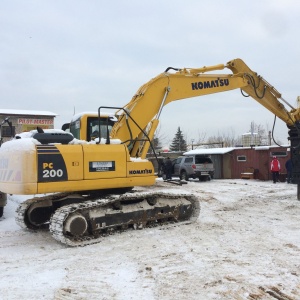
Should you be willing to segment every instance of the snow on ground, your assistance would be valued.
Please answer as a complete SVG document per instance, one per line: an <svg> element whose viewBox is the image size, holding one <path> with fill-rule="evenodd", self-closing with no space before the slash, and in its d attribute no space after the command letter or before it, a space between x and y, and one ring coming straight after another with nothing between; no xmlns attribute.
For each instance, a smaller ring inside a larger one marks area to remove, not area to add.
<svg viewBox="0 0 300 300"><path fill-rule="evenodd" d="M100 299L104 300L177 299L300 299L300 203L297 199L297 186L284 183L274 184L270 181L242 180L213 180L209 182L192 181L182 186L169 185L158 179L155 188L186 190L198 196L201 204L201 213L196 223L180 225L176 224L117 233L104 238L102 242L90 246L74 248L64 246L53 239L48 231L32 231L20 229L15 223L14 217L17 205L27 197L10 196L4 211L4 217L0 219L0 264L0 299Z"/></svg>

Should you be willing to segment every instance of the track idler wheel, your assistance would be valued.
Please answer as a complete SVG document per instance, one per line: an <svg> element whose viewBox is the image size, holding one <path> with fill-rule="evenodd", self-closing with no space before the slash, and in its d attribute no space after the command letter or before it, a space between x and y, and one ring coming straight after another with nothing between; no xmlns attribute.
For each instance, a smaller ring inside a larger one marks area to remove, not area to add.
<svg viewBox="0 0 300 300"><path fill-rule="evenodd" d="M47 201L40 201L42 202L37 202L31 205L27 211L24 217L25 222L28 228L35 229L40 227L40 228L47 224L53 212L53 208L51 202Z"/></svg>
<svg viewBox="0 0 300 300"><path fill-rule="evenodd" d="M79 214L75 214L67 218L67 219L65 223L65 231L72 235L73 236L83 236L86 232L88 228L88 224L86 219L83 215Z"/></svg>

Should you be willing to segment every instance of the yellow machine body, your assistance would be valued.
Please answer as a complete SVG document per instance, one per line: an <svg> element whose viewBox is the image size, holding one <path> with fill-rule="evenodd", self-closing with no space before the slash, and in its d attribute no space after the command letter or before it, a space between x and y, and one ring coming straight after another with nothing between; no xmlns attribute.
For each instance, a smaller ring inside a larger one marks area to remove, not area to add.
<svg viewBox="0 0 300 300"><path fill-rule="evenodd" d="M0 188L1 192L16 194L37 194L59 192L86 191L116 188L153 185L155 181L155 177L152 163L146 160L135 160L130 157L127 148L124 144L112 144L108 145L98 144L63 145L59 144L49 145L36 145L29 139L26 143L29 148L25 151L20 151L20 147L24 147L23 140L16 140L12 142L16 144L5 152L5 145L1 155Z"/></svg>

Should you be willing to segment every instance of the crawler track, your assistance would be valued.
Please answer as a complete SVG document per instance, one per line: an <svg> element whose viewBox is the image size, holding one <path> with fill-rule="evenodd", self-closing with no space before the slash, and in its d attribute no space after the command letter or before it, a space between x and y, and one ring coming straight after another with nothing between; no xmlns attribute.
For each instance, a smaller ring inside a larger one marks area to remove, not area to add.
<svg viewBox="0 0 300 300"><path fill-rule="evenodd" d="M82 246L97 243L104 237L115 232L120 232L131 228L138 229L176 222L192 222L196 220L200 213L200 205L198 199L191 194L175 194L157 191L153 192L137 192L118 195L109 195L96 199L92 197L85 197L83 201L62 206L54 210L52 206L47 206L52 200L55 204L61 199L69 199L69 195L63 193L27 200L18 207L16 222L23 228L37 229L42 228L49 227L52 236L58 241L69 246ZM30 208L33 204L37 210L33 219L37 220L41 219L41 224L32 224L30 221ZM52 208L53 211L47 220L47 216ZM46 215L40 217L39 214L43 215L44 210ZM38 203L43 203L47 205L41 204L41 209ZM76 198L76 194L71 195ZM80 200L81 195L77 195Z"/></svg>
<svg viewBox="0 0 300 300"><path fill-rule="evenodd" d="M44 218L44 220L39 220L40 224L36 224L32 223L28 217L28 212L30 208L34 205L39 205L39 203L43 203L48 201L52 202L63 198L71 194L69 193L56 193L58 194L54 194L40 197L35 197L27 200L19 204L19 205L16 211L17 214L15 219L17 224L22 228L24 229L28 228L29 229L40 229L45 228L49 226L49 222L48 224L49 219L45 218L41 213L41 218Z"/></svg>

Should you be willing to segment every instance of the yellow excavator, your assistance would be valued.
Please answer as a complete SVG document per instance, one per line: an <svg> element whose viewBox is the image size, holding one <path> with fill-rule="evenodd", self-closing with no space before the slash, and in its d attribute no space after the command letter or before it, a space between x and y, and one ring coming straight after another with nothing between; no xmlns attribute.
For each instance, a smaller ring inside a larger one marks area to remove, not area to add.
<svg viewBox="0 0 300 300"><path fill-rule="evenodd" d="M189 193L178 194L171 189L167 192L152 190L140 192L132 188L139 186L151 187L156 181L152 163L148 161L146 157L164 106L173 101L237 89L240 89L245 96L250 96L286 123L289 129L293 166L293 181L299 185L300 173L299 155L300 141L299 129L300 111L289 104L274 87L252 70L240 59L233 59L229 63L195 69L189 68L169 68L139 88L129 103L120 108L103 106L98 108L98 115L84 114L76 116L68 126L71 133L51 133L37 132L31 138L17 139L4 143L0 149L0 192L11 194L24 194L28 195L47 194L44 196L34 197L20 204L17 210L17 222L21 227L35 229L47 226L55 239L70 246L80 246L98 242L102 236L113 230L124 230L129 227L139 228L173 221L196 220L200 212L199 200ZM215 71L229 69L231 74L215 74ZM113 112L103 118L103 111L112 110ZM289 106L290 110L285 109L285 105Z"/></svg>

